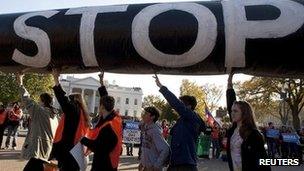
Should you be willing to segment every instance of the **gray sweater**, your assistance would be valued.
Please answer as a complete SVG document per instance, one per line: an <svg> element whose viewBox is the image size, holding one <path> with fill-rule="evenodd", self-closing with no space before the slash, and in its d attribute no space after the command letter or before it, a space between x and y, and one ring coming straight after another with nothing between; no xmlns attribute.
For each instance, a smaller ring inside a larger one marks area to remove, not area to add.
<svg viewBox="0 0 304 171"><path fill-rule="evenodd" d="M165 163L169 156L170 149L168 144L163 137L161 133L161 128L157 125L155 123L148 125L144 124L141 129L142 133L142 141L140 163L145 167L153 167L158 168L160 169L164 167Z"/></svg>
<svg viewBox="0 0 304 171"><path fill-rule="evenodd" d="M58 124L58 121L55 113L54 115L51 110L38 104L29 97L30 95L24 87L20 87L20 92L22 103L28 112L31 118L30 129L25 140L22 150L22 155L21 153L22 158L27 159L34 158L43 160L47 162L52 149L53 137L55 132Z"/></svg>

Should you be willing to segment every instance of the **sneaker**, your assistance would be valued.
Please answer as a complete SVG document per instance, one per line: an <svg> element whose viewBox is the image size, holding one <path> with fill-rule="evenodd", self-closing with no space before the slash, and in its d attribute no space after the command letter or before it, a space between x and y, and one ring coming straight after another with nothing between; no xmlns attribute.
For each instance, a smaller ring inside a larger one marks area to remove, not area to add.
<svg viewBox="0 0 304 171"><path fill-rule="evenodd" d="M16 147L12 147L12 150L16 150Z"/></svg>

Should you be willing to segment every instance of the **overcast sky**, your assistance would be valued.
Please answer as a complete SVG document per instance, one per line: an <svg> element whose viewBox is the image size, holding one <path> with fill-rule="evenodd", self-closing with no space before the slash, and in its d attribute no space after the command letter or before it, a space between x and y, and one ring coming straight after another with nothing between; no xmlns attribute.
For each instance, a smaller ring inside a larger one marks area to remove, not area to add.
<svg viewBox="0 0 304 171"><path fill-rule="evenodd" d="M33 11L53 9L58 9L75 7L92 6L104 5L125 4L137 3L166 2L176 2L181 0L8 0L9 1L2 0L0 7L0 13L12 13ZM116 74L106 73L104 78L111 83L115 80L116 84L127 87L142 87L144 95L154 94L159 95L158 89L151 75L136 75ZM176 76L160 75L159 77L162 83L168 87L174 94L179 95L179 88L183 79L188 79L202 85L206 83L215 84L223 89L223 94L226 89L228 75L208 76ZM250 76L239 74L234 77L234 81L243 81L251 78ZM90 76L97 78L97 73L91 74L78 74L73 76L81 78L85 77ZM223 95L219 103L220 105L225 106L225 94ZM192 0L183 0L181 1L194 1Z"/></svg>

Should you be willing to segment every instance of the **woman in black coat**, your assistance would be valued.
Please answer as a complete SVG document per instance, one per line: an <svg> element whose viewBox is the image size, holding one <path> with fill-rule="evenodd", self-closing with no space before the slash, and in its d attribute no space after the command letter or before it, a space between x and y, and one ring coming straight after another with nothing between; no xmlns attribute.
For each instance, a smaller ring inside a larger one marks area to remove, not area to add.
<svg viewBox="0 0 304 171"><path fill-rule="evenodd" d="M59 73L55 68L53 71L53 77L55 82L55 86L53 87L54 93L58 102L59 103L64 114L60 117L63 122L60 121L54 139L50 160L56 159L58 161L58 165L61 171L76 171L80 170L79 166L74 158L71 154L70 151L74 146L78 142L80 141L81 137L85 136L86 131L90 127L88 112L83 98L81 94L74 93L67 96L65 92L62 88L59 82ZM60 137L57 141L57 136Z"/></svg>
<svg viewBox="0 0 304 171"><path fill-rule="evenodd" d="M227 154L229 167L231 171L267 171L271 170L270 166L265 166L259 165L259 159L267 159L268 157L266 151L264 147L264 139L262 134L258 130L254 120L254 115L251 106L247 102L243 101L235 101L235 93L232 87L232 74L231 74L228 81L227 100L227 106L233 125L227 132Z"/></svg>

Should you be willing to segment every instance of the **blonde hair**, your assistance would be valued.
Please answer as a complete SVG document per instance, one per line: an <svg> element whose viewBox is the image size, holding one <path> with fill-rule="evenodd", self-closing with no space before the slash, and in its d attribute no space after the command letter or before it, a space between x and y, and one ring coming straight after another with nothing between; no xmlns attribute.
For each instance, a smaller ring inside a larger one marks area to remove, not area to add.
<svg viewBox="0 0 304 171"><path fill-rule="evenodd" d="M86 126L88 126L89 128L90 124L89 113L88 114L87 106L84 100L84 99L80 93L73 93L69 95L69 99L72 101L76 102L80 107L83 112L86 124Z"/></svg>

